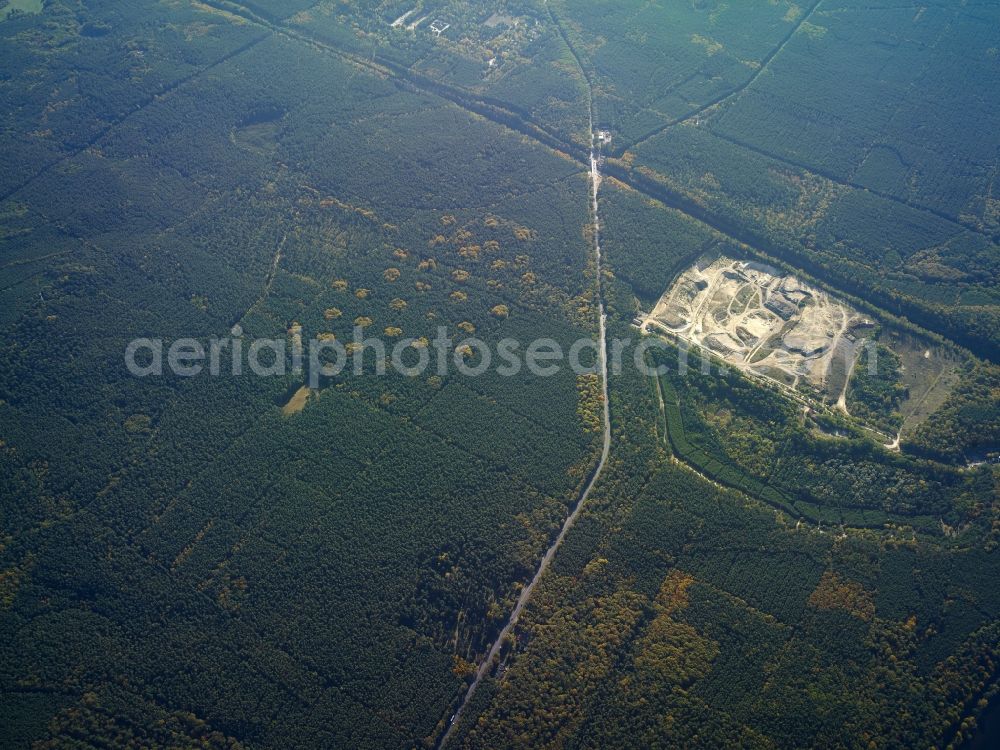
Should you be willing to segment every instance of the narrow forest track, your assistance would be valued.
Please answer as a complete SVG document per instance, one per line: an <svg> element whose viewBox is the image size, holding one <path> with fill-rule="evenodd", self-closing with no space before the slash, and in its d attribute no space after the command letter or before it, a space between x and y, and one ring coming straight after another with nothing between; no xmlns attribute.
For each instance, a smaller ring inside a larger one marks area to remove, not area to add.
<svg viewBox="0 0 1000 750"><path fill-rule="evenodd" d="M283 253L283 249L287 240L287 233L285 233L277 245L270 269L266 277L263 289L261 294L241 316L234 322L233 326L239 326L252 312L263 304L269 295L280 264Z"/></svg>
<svg viewBox="0 0 1000 750"><path fill-rule="evenodd" d="M598 193L601 181L599 169L599 143L594 123L593 92L589 80L581 64L581 69L587 82L590 136L590 207L595 269L595 288L598 310L599 355L598 360L602 390L602 447L600 456L573 509L565 520L559 533L542 558L534 575L521 592L507 622L496 638L490 650L477 669L473 680L466 691L456 712L452 715L437 747L441 750L447 745L464 712L482 681L491 671L537 585L549 567L557 551L577 519L602 473L610 452L611 434L606 339L606 316L602 287L602 255L600 241L600 223L598 211Z"/></svg>
<svg viewBox="0 0 1000 750"><path fill-rule="evenodd" d="M812 16L822 0L815 0L806 12L802 13L789 31L782 39L761 61L754 73L734 89L723 93L709 101L682 115L672 119L660 125L636 139L632 143L622 147L615 152L614 156L621 156L626 150L635 148L651 140L672 127L689 122L708 111L722 106L738 97L746 90L753 85L768 68L773 59L782 51L803 26Z"/></svg>

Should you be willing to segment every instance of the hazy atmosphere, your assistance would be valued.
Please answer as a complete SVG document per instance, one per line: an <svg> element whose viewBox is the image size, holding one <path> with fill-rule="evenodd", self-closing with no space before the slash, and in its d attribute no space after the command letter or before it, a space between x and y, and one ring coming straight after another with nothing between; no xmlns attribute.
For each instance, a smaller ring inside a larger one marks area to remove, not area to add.
<svg viewBox="0 0 1000 750"><path fill-rule="evenodd" d="M977 750L1000 743L1000 2L852 0L134 0L0 0L0 748L330 749L903 748Z"/></svg>

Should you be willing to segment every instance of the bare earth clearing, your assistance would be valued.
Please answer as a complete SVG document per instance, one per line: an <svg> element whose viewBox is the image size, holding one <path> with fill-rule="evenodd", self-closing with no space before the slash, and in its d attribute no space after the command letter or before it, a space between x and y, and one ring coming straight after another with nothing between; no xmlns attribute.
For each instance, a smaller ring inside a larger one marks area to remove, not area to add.
<svg viewBox="0 0 1000 750"><path fill-rule="evenodd" d="M839 399L860 349L856 342L874 325L865 316L829 295L767 265L724 257L702 259L682 274L658 302L644 322L648 329L658 329L689 343L709 349L728 363L784 386L813 393L835 403Z"/></svg>
<svg viewBox="0 0 1000 750"><path fill-rule="evenodd" d="M877 323L837 298L771 266L762 263L715 255L701 258L675 280L648 315L638 317L640 327L710 351L716 357L749 375L767 381L806 405L825 404L850 416L845 396L864 346L873 344ZM890 447L898 447L899 435L913 429L943 402L957 381L958 357L944 348L891 329L878 337L900 357L900 376L907 393L899 409L904 425Z"/></svg>

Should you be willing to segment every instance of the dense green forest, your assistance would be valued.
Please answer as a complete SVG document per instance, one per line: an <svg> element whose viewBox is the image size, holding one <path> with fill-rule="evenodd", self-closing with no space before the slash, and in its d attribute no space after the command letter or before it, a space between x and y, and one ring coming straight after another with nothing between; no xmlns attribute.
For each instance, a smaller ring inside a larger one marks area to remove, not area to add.
<svg viewBox="0 0 1000 750"><path fill-rule="evenodd" d="M400 90L323 52L271 35L233 58L223 49L201 74L158 94L94 141L52 163L5 201L5 258L17 274L22 252L46 256L41 270L13 290L24 310L5 330L2 352L3 722L25 737L152 745L238 742L249 746L404 746L432 735L460 684L463 664L476 660L500 626L517 583L530 575L592 460L595 437L581 418L574 376L547 379L359 377L324 383L298 415L279 409L304 376L134 379L123 369L122 350L133 336L224 336L238 323L247 341L300 328L306 336L332 335L349 342L354 321L430 339L441 325L457 340L472 331L488 342L541 329L566 345L590 330L594 320L586 257L586 182L577 166L435 98ZM219 17L204 9L188 21L204 34ZM386 185L385 174L403 171L407 180ZM135 29L115 26L126 44Z"/></svg>
<svg viewBox="0 0 1000 750"><path fill-rule="evenodd" d="M664 377L678 384L683 413L659 406L656 382L627 370L612 380L616 456L601 492L586 509L518 629L513 655L477 696L475 716L463 722L458 733L463 747L721 747L879 747L960 745L974 730L976 716L995 686L998 598L990 580L997 574L996 476L990 469L948 480L939 468L874 451L861 436L840 447L828 438L810 438L789 404L733 374L730 380ZM784 454L797 471L830 459L844 463L832 476L858 479L854 485L834 488L831 497L863 504L867 488L945 483L928 495L964 509L963 533L913 525L913 518L867 523L862 511L845 511L837 519L809 517L817 505L799 505L793 490L819 486L797 478L785 490L779 464L773 481L757 479L770 469L769 450ZM727 424L698 422L706 410L728 412ZM610 299L626 306L631 290L615 282ZM875 478L890 465L900 478ZM620 319L611 332L627 333L626 319ZM765 445L785 434L787 445ZM794 504L779 508L778 497Z"/></svg>
<svg viewBox="0 0 1000 750"><path fill-rule="evenodd" d="M438 748L469 684L591 477L598 481L486 678L462 713L447 747L962 747L998 690L1000 527L1000 308L998 273L996 7L978 4L906 9L838 0L763 3L681 2L206 0L202 2L18 1L0 10L0 748ZM631 322L688 265L709 251L777 262L954 359L945 393L889 447L868 426L896 434L914 367L880 338L878 366L861 365L846 394L848 414L811 409L693 352L690 376L680 377L678 349L659 339L643 361L667 372L649 377L630 363L610 376L611 454L600 472L602 398L597 376L379 372L385 356L350 348L354 331L426 349L442 328L447 342L551 339L564 348L597 337L600 305L608 312L608 339L641 339ZM231 373L229 354L260 340L340 342L359 366L319 378L281 358L268 378ZM138 337L224 346L222 375L133 377L122 353ZM589 153L593 128L605 131L599 199L603 265L595 263Z"/></svg>
<svg viewBox="0 0 1000 750"><path fill-rule="evenodd" d="M889 348L883 345L876 345L864 349L855 368L848 388L847 401L851 412L869 420L890 434L901 427L902 420L898 412L900 402L906 397L906 389L901 380L901 359Z"/></svg>

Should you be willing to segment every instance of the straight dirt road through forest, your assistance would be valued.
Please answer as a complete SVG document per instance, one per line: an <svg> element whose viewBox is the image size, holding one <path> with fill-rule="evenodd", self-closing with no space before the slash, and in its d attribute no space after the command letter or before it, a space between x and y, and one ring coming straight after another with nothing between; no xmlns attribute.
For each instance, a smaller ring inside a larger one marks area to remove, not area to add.
<svg viewBox="0 0 1000 750"><path fill-rule="evenodd" d="M465 693L458 709L450 718L447 729L438 745L439 750L445 747L482 680L491 670L503 646L531 597L536 586L546 571L568 532L573 526L592 490L601 474L609 454L611 437L608 391L606 338L606 314L602 295L600 229L598 210L598 192L601 180L598 165L598 149L591 110L590 192L599 320L599 365L601 372L603 404L603 430L601 455L575 506L566 519L557 537L544 554L533 577L521 592L507 622L498 635L489 652L478 668L473 681Z"/></svg>

